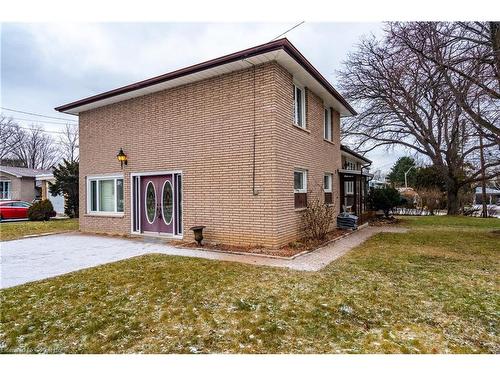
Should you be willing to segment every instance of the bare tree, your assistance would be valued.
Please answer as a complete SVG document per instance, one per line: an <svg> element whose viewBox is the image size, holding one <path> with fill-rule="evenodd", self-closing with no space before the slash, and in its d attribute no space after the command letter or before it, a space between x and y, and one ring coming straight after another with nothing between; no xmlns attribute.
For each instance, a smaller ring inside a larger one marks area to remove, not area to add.
<svg viewBox="0 0 500 375"><path fill-rule="evenodd" d="M11 152L15 157L23 162L24 167L38 169L48 169L54 166L59 159L59 152L52 137L44 133L42 127L38 125L32 125L26 130L21 130L16 134L18 146Z"/></svg>
<svg viewBox="0 0 500 375"><path fill-rule="evenodd" d="M440 67L424 58L393 36L390 24L386 31L386 37L381 40L371 37L362 40L356 52L350 54L340 75L342 87L347 97L355 102L356 106L361 109L358 117L344 124L344 133L357 145L357 149L365 152L381 146L391 147L398 144L429 158L441 172L446 181L449 215L458 213L458 193L461 187L476 182L481 178L478 160L479 142L477 125L458 102L449 88L445 71ZM484 147L490 151L485 166L490 174L500 163L497 141L489 131L489 137ZM461 79L459 83L467 90L472 86L472 82ZM495 177L491 173L488 178Z"/></svg>
<svg viewBox="0 0 500 375"><path fill-rule="evenodd" d="M11 157L13 150L17 148L19 144L19 139L18 134L21 129L17 123L13 119L0 114L0 161L4 161L6 159Z"/></svg>
<svg viewBox="0 0 500 375"><path fill-rule="evenodd" d="M62 134L59 138L59 143L61 146L61 154L62 158L70 162L79 161L79 151L78 153L79 145L79 140L78 127L74 125L70 124L66 124Z"/></svg>
<svg viewBox="0 0 500 375"><path fill-rule="evenodd" d="M427 64L431 64L438 68L442 73L444 80L454 97L456 102L467 115L487 132L491 133L489 139L495 139L500 146L500 22L422 22L402 23L389 23L389 36L425 60Z"/></svg>

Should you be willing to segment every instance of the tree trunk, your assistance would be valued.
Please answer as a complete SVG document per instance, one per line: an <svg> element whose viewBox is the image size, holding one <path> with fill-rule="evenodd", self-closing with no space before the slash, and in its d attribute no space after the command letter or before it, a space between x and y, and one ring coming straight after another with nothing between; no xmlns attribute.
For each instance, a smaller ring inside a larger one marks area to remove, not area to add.
<svg viewBox="0 0 500 375"><path fill-rule="evenodd" d="M487 203L486 187L485 166L483 144L483 136L481 131L479 137L480 145L480 153L481 171L481 175L482 179L481 183L482 199L482 215L480 215L484 218L488 218Z"/></svg>
<svg viewBox="0 0 500 375"><path fill-rule="evenodd" d="M453 183L448 185L447 194L447 214L450 215L458 215L459 213L459 204L458 193L459 189L457 183Z"/></svg>

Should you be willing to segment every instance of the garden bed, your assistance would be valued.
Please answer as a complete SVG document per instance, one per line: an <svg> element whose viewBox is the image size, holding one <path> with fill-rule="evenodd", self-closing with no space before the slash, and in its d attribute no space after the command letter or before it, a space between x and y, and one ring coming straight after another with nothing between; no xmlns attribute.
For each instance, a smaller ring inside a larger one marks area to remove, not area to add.
<svg viewBox="0 0 500 375"><path fill-rule="evenodd" d="M203 242L202 249L236 253L243 253L254 254L278 257L290 258L302 253L309 252L324 246L329 243L337 240L352 232L348 230L335 229L327 234L327 237L322 241L306 239L289 243L278 248L268 248L260 246L229 245L220 243L210 242ZM200 246L195 242L178 241L174 244L181 248L200 248Z"/></svg>
<svg viewBox="0 0 500 375"><path fill-rule="evenodd" d="M392 226L397 225L401 223L401 219L398 218L393 216L387 218L384 216L380 216L382 217L374 217L370 220L369 224L372 226Z"/></svg>

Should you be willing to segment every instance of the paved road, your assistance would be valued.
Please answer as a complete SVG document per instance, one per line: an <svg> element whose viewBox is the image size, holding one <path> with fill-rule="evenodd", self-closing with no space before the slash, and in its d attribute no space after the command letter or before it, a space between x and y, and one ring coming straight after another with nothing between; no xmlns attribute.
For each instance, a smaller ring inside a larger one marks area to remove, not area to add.
<svg viewBox="0 0 500 375"><path fill-rule="evenodd" d="M318 271L373 235L380 232L405 232L405 228L381 227L368 227L352 234L334 243L310 253L303 255L291 260L278 259L252 255L243 255L203 250L179 248L161 243L150 243L144 241L102 236L98 236L76 233L70 233L0 242L0 287L5 288L51 277L82 269L150 253L158 253L170 255L194 257L215 260L241 262L249 264L288 268L303 271Z"/></svg>

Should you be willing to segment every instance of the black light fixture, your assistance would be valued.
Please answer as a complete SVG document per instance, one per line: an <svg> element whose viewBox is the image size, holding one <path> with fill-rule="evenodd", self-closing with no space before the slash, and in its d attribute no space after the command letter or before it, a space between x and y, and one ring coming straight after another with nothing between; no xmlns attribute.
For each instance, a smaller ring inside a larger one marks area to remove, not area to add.
<svg viewBox="0 0 500 375"><path fill-rule="evenodd" d="M118 155L117 153L117 159L120 161L121 165L122 170L124 164L127 165L127 156L124 152L122 148L120 148Z"/></svg>

